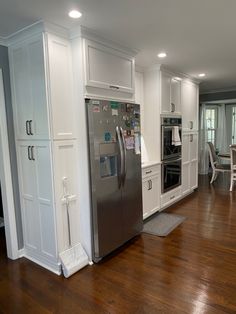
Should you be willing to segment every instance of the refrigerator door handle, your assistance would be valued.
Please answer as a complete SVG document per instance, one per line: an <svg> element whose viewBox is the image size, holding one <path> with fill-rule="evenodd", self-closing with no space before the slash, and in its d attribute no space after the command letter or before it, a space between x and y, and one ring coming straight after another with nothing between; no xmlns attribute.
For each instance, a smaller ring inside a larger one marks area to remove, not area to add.
<svg viewBox="0 0 236 314"><path fill-rule="evenodd" d="M119 147L120 163L118 174L118 184L120 190L122 182L122 178L124 171L124 153L122 145L121 133L119 128L120 127L116 126L116 133L118 141Z"/></svg>
<svg viewBox="0 0 236 314"><path fill-rule="evenodd" d="M123 170L122 179L123 185L124 185L126 177L127 168L126 163L126 153L125 142L123 129L124 128L120 127L121 138L122 138L123 154L124 158L123 159Z"/></svg>

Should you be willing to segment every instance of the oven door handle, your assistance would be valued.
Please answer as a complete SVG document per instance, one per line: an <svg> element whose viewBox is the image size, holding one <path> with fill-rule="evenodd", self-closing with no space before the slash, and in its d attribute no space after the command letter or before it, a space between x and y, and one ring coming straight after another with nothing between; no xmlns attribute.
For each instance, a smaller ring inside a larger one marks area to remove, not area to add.
<svg viewBox="0 0 236 314"><path fill-rule="evenodd" d="M168 130L169 129L173 129L174 126L178 126L181 131L182 127L178 125L168 126L166 126L162 125L162 128L166 130L167 129Z"/></svg>
<svg viewBox="0 0 236 314"><path fill-rule="evenodd" d="M181 161L182 159L183 158L180 158L176 159L172 159L167 161L163 161L163 164L169 164L175 162Z"/></svg>

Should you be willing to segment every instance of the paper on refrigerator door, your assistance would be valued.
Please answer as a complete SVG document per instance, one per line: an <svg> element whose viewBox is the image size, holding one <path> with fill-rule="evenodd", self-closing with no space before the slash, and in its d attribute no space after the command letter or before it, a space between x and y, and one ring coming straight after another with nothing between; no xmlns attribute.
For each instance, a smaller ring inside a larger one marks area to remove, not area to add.
<svg viewBox="0 0 236 314"><path fill-rule="evenodd" d="M135 153L137 154L141 154L140 145L140 138L139 134L135 134L134 136L135 142Z"/></svg>
<svg viewBox="0 0 236 314"><path fill-rule="evenodd" d="M125 146L127 150L130 150L135 148L135 141L133 136L129 136L125 137Z"/></svg>

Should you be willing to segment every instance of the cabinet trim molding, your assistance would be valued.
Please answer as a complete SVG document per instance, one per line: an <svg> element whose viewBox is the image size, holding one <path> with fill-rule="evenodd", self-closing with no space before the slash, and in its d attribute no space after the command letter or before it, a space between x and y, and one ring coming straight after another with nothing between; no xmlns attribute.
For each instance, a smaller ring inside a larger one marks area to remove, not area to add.
<svg viewBox="0 0 236 314"><path fill-rule="evenodd" d="M9 148L7 127L5 101L3 84L3 80L2 69L0 69L0 154L2 162L2 166L0 168L0 177L2 188L3 193L2 194L3 207L5 222L5 226L7 249L7 253L8 257L12 259L16 259L19 257L17 237L16 223L15 210L13 190L11 169Z"/></svg>

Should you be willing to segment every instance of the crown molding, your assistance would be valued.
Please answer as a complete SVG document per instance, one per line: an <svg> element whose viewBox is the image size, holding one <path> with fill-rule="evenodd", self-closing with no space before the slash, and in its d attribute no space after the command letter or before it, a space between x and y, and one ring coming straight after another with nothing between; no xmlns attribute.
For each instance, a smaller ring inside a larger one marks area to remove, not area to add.
<svg viewBox="0 0 236 314"><path fill-rule="evenodd" d="M7 46L7 39L4 37L0 37L0 45L3 46Z"/></svg>
<svg viewBox="0 0 236 314"><path fill-rule="evenodd" d="M236 92L236 86L232 86L228 88L227 88L218 89L207 91L200 92L200 95L212 94L217 93L232 92Z"/></svg>
<svg viewBox="0 0 236 314"><path fill-rule="evenodd" d="M135 49L131 49L119 43L113 41L102 36L102 35L95 31L81 25L70 30L70 39L73 40L79 37L85 39L93 41L103 45L106 46L114 48L116 50L129 55L134 58L138 53L139 51Z"/></svg>
<svg viewBox="0 0 236 314"><path fill-rule="evenodd" d="M7 47L17 43L18 42L25 40L37 34L44 32L48 32L52 33L56 35L59 35L65 38L69 38L69 31L65 28L61 26L52 23L50 22L40 20L28 26L21 29L16 32L5 38L4 39L6 43Z"/></svg>
<svg viewBox="0 0 236 314"><path fill-rule="evenodd" d="M201 81L185 73L176 71L171 69L165 65L161 64L156 64L145 68L144 72L157 71L162 71L162 70L166 72L172 76L174 77L178 77L182 79L183 80L187 80L199 85Z"/></svg>

